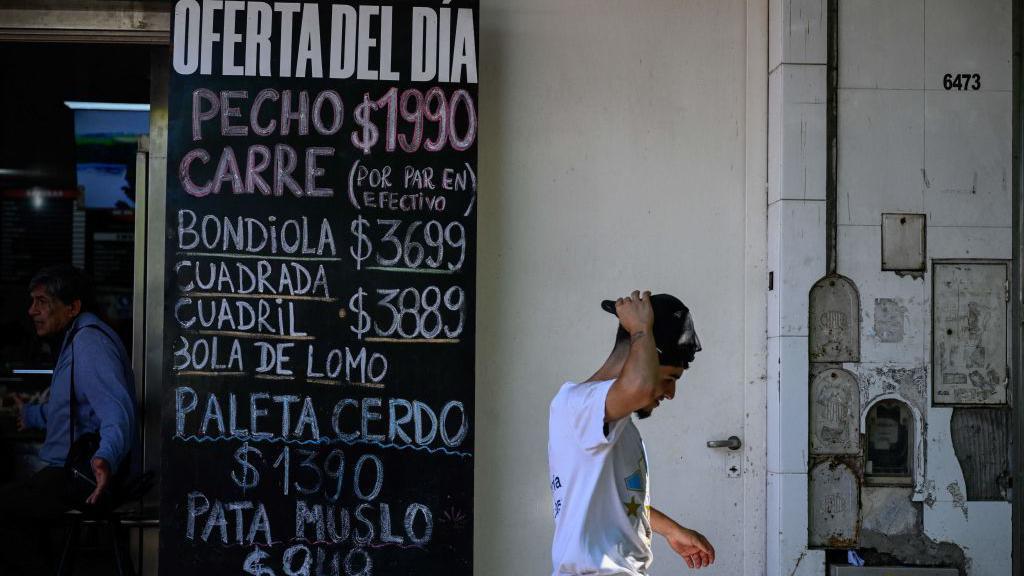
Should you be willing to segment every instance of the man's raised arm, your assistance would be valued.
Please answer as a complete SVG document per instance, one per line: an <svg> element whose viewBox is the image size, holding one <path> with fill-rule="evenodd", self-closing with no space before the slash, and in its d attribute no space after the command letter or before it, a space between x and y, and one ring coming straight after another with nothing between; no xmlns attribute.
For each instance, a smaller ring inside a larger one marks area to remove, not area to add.
<svg viewBox="0 0 1024 576"><path fill-rule="evenodd" d="M605 404L605 422L612 422L623 418L655 401L659 392L657 387L659 375L657 351L653 331L654 315L650 300L651 292L645 291L642 295L637 291L633 291L631 295L616 301L616 314L621 324L630 334L630 342L628 356L620 374L609 390Z"/></svg>

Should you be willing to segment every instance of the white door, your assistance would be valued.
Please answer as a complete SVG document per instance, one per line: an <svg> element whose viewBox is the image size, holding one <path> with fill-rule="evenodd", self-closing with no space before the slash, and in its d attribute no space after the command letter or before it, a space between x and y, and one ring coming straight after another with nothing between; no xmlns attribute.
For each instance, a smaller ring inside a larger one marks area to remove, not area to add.
<svg viewBox="0 0 1024 576"><path fill-rule="evenodd" d="M676 397L639 425L648 447L654 507L707 535L719 552L715 566L702 574L759 574L764 563L764 400L766 168L766 3L732 0L616 2L525 0L485 2L481 6L480 154L475 573L493 575L549 574L552 520L546 458L548 402L564 380L589 377L606 357L613 341L616 321L599 308L599 302L639 288L676 294L691 308L704 348L682 380ZM687 567L657 536L653 575L680 574ZM742 438L741 451L707 448L707 441Z"/></svg>

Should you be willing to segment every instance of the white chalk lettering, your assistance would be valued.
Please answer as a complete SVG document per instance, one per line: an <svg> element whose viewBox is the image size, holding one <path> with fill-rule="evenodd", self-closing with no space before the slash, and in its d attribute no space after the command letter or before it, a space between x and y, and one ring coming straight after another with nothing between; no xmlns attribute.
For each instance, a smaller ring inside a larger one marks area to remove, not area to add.
<svg viewBox="0 0 1024 576"><path fill-rule="evenodd" d="M188 494L185 508L187 517L186 528L186 539L197 540L196 526L203 521L203 528L197 539L208 542L216 529L217 534L216 539L222 544L226 544L230 541L238 545L252 546L259 539L268 546L272 543L269 518L263 503L245 500L239 501L223 502L217 499L211 501L203 492L195 491ZM231 523L235 523L234 530L228 529Z"/></svg>
<svg viewBox="0 0 1024 576"><path fill-rule="evenodd" d="M270 395L260 390L247 394L203 392L201 396L192 387L180 386L174 390L175 403L176 435L181 438L214 434L248 440L300 439L318 441L326 435L343 442L364 441L374 443L457 449L464 443L471 429L471 424L462 402L455 400L446 402L437 409L423 401L398 398L344 398L334 401L332 410L319 410L314 396ZM267 430L264 421L281 422L280 430ZM373 494L374 490L367 489L363 494ZM249 428L239 427L245 422Z"/></svg>
<svg viewBox="0 0 1024 576"><path fill-rule="evenodd" d="M181 208L178 212L177 223L178 249L184 251L200 249L253 254L259 253L299 255L332 256L337 254L333 233L327 218L320 219L319 228L311 234L309 219L304 216L297 220L288 219L279 224L276 216L267 216L265 221L252 217L220 218L210 215L203 216L201 222L194 211Z"/></svg>

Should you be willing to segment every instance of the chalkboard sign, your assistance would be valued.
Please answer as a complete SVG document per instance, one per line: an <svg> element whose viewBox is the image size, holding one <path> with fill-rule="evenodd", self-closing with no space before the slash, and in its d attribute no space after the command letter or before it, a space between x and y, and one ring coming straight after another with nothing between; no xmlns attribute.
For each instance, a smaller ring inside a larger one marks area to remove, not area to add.
<svg viewBox="0 0 1024 576"><path fill-rule="evenodd" d="M355 4L179 0L174 3L169 108L165 317L160 569L162 575L300 575L471 574L472 568L477 142L477 1Z"/></svg>

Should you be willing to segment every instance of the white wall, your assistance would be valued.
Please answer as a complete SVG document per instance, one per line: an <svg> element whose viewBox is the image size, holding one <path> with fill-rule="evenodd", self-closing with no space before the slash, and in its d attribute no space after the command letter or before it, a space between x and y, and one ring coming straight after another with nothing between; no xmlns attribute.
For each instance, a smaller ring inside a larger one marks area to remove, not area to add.
<svg viewBox="0 0 1024 576"><path fill-rule="evenodd" d="M839 2L838 187L838 272L856 282L861 304L861 363L844 365L860 380L862 411L880 397L902 397L928 425L918 428L918 468L914 489L904 489L887 514L921 524L916 528L935 541L956 543L965 553L969 575L1007 574L1010 570L1010 504L1005 502L960 502L952 494L964 491L964 481L950 441L950 409L931 406L931 259L1009 259L1011 255L1010 153L1011 121L1011 1L999 0L965 3L952 0L843 0ZM769 268L782 270L769 300L769 469L768 574L824 574L823 551L807 550L807 291L824 272L825 82L824 1L778 0L772 2L771 44L773 48L770 99L770 153ZM918 278L881 271L881 214L885 212L926 213L928 272ZM875 298L892 298L905 310L904 336L900 342L883 342L874 332ZM981 73L983 89L976 92L949 92L941 86L944 73ZM902 370L914 377L905 387L884 375ZM894 527L868 512L863 525ZM862 510L878 509L872 495L862 494Z"/></svg>
<svg viewBox="0 0 1024 576"><path fill-rule="evenodd" d="M812 284L825 275L826 117L827 10L824 0L771 0L770 5L769 36L769 153L768 265L774 276L774 287L768 294L768 333L767 552L766 571L768 575L817 576L824 574L825 552L807 549L808 519L808 293Z"/></svg>
<svg viewBox="0 0 1024 576"><path fill-rule="evenodd" d="M988 0L965 3L952 0L916 0L894 3L877 0L843 0L839 15L839 272L856 281L861 297L862 363L847 367L857 373L862 385L862 410L874 398L891 391L878 373L895 368L927 373L929 386L933 378L931 362L932 290L931 259L1010 259L1012 243L1011 199L1012 1ZM971 575L1009 574L1011 546L1010 502L958 502L954 494L967 491L950 435L951 408L932 406L930 387L921 398L902 398L922 411L928 429L923 439L925 468L918 478L913 500L923 503L923 532L934 540L953 542L963 548ZM928 272L920 279L880 271L880 215L884 212L926 213ZM893 298L905 311L905 337L899 342L882 342L874 333L875 298ZM980 73L981 91L945 91L941 77L947 73Z"/></svg>
<svg viewBox="0 0 1024 576"><path fill-rule="evenodd" d="M479 574L543 574L550 571L551 507L546 458L548 402L563 380L590 376L611 347L615 322L598 308L599 301L639 287L676 293L692 308L705 349L684 380L677 398L642 426L652 463L654 505L679 511L683 522L718 512L704 504L713 489L681 483L691 459L701 464L721 456L702 446L711 435L762 426L748 437L747 491L738 504L740 522L715 534L722 554L737 556L745 548L752 556L750 572L741 567L730 573L758 574L762 568L763 531L744 533L744 510L757 522L763 520L763 408L765 165L765 87L764 10L747 8L743 0L621 1L484 0L481 7L480 158L475 570ZM679 573L685 566L667 562L668 548L658 544L655 574ZM700 418L714 418L718 401L734 403L740 408L708 429ZM747 52L761 55L751 63ZM709 487L722 480L708 477Z"/></svg>

